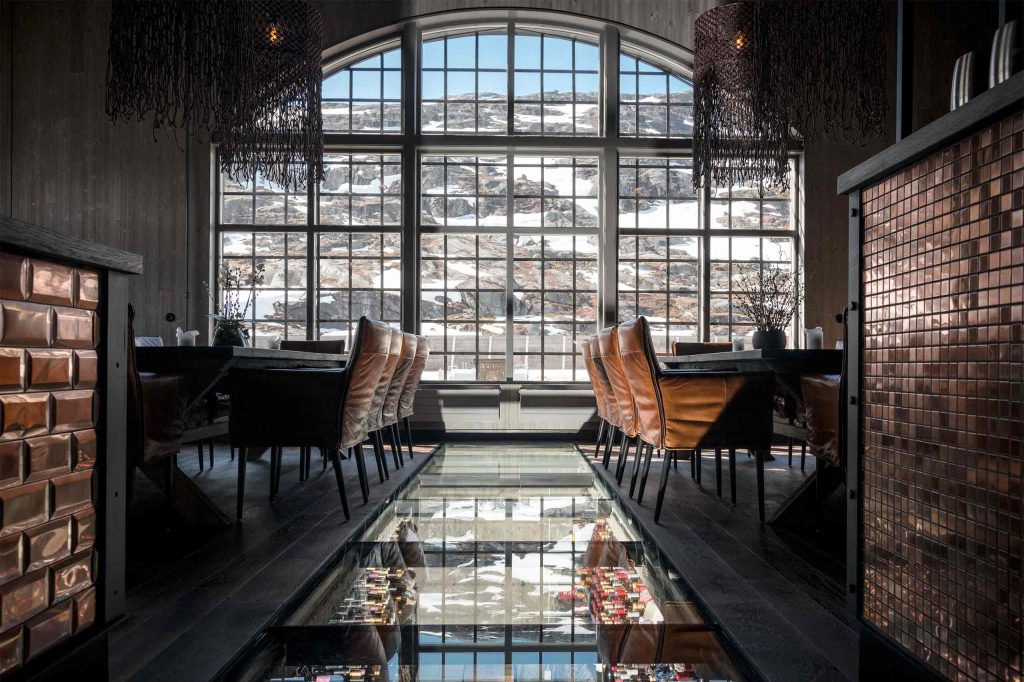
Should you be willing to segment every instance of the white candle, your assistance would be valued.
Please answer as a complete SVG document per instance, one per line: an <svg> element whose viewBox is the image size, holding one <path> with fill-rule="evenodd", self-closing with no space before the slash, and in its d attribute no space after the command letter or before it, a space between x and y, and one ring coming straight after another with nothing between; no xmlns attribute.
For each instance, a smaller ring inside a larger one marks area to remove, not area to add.
<svg viewBox="0 0 1024 682"><path fill-rule="evenodd" d="M805 329L805 347L808 349L823 349L823 331L820 326L810 329Z"/></svg>

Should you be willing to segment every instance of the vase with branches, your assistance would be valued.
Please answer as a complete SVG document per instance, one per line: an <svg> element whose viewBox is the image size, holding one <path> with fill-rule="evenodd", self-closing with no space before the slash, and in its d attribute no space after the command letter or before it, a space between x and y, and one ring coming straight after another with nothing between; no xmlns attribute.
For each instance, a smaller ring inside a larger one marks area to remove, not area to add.
<svg viewBox="0 0 1024 682"><path fill-rule="evenodd" d="M213 313L209 315L214 321L213 346L244 346L249 335L247 323L250 309L254 308L257 295L256 287L263 284L265 267L263 263L256 263L250 271L246 272L239 268L221 268L218 273L216 290L205 280L203 286L212 303ZM221 293L218 301L217 292Z"/></svg>
<svg viewBox="0 0 1024 682"><path fill-rule="evenodd" d="M783 348L787 345L785 331L799 310L803 299L803 291L799 270L768 262L747 272L738 279L739 295L736 302L739 309L754 323L756 330L752 341L754 348Z"/></svg>

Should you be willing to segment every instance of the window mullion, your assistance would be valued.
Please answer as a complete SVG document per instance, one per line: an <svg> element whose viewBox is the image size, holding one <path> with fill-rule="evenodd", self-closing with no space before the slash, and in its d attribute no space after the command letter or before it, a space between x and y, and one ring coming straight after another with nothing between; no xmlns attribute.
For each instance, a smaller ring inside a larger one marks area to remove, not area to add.
<svg viewBox="0 0 1024 682"><path fill-rule="evenodd" d="M316 256L317 252L316 226L319 219L319 198L318 194L319 188L312 182L307 182L307 196L306 279L306 340L312 340L319 337L318 321L319 317L317 305L319 299L318 292L318 283L319 279ZM309 165L308 177L312 177L313 165Z"/></svg>
<svg viewBox="0 0 1024 682"><path fill-rule="evenodd" d="M401 150L402 172L402 209L400 323L403 330L419 332L418 319L419 289L419 250L418 246L419 204L419 172L416 148L412 141L418 129L419 119L419 74L418 70L421 40L421 33L418 27L410 23L405 26L401 43L402 81L402 125L405 142Z"/></svg>
<svg viewBox="0 0 1024 682"><path fill-rule="evenodd" d="M618 318L617 304L618 204L618 174L619 152L612 144L605 144L600 156L600 199L599 219L601 230L599 241L599 307L598 326L605 327L615 324ZM603 81L599 100L603 109L603 136L608 143L618 138L618 67L619 35L617 27L607 26L602 34L601 39L600 69Z"/></svg>
<svg viewBox="0 0 1024 682"><path fill-rule="evenodd" d="M514 175L513 154L509 151L506 155L506 290L506 345L505 349L506 363L506 381L512 381L514 377L514 326L513 321L514 307ZM527 377L529 359L527 355Z"/></svg>
<svg viewBox="0 0 1024 682"><path fill-rule="evenodd" d="M699 195L699 217L702 234L701 239L700 262L701 272L699 284L701 315L699 332L701 341L706 342L710 341L711 286L710 241L711 236L710 219L710 188L708 182L704 182Z"/></svg>

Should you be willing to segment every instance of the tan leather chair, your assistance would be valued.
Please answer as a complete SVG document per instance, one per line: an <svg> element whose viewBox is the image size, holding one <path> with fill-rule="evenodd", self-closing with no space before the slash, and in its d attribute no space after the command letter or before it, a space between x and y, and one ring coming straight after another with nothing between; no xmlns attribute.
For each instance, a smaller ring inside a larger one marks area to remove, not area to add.
<svg viewBox="0 0 1024 682"><path fill-rule="evenodd" d="M369 437L375 454L380 482L390 478L390 474L385 456L383 442L380 433L383 423L383 407L396 369L401 358L404 336L402 331L392 329L386 363L379 380L371 406L367 427Z"/></svg>
<svg viewBox="0 0 1024 682"><path fill-rule="evenodd" d="M382 411L382 435L386 436L391 448L396 467L404 466L404 462L397 428L399 403L409 375L415 361L418 342L418 338L415 334L403 333L402 338L401 354L386 395Z"/></svg>
<svg viewBox="0 0 1024 682"><path fill-rule="evenodd" d="M641 436L648 447L638 497L641 503L654 449L691 451L691 467L699 473L700 465L693 453L699 448L715 449L718 489L721 496L721 449L729 448L732 491L735 500L735 449L747 449L753 452L756 459L759 518L764 522L764 454L770 450L772 438L772 400L774 392L774 378L771 372L664 370L658 363L651 339L648 321L643 317L618 327L620 354L637 407ZM669 473L669 455L663 464L654 520L659 520Z"/></svg>
<svg viewBox="0 0 1024 682"><path fill-rule="evenodd" d="M687 342L677 341L672 343L672 356L698 355L722 352L728 352L732 351L732 344L729 342Z"/></svg>
<svg viewBox="0 0 1024 682"><path fill-rule="evenodd" d="M580 343L582 356L594 394L599 423L599 428L595 447L594 458L598 456L605 435L605 431L609 428L606 399L603 395L594 358L591 349L591 337L587 336L581 339Z"/></svg>
<svg viewBox="0 0 1024 682"><path fill-rule="evenodd" d="M398 419L404 423L406 433L408 450L410 459L413 459L413 440L409 417L414 414L415 398L430 351L429 340L420 334L417 338L416 354L402 391L398 406Z"/></svg>
<svg viewBox="0 0 1024 682"><path fill-rule="evenodd" d="M601 363L609 382L620 420L619 428L623 435L616 471L616 482L621 484L632 439L638 439L639 435L636 407L620 356L616 326L601 330L598 335L598 343ZM635 460L639 457L640 440L636 440L637 453Z"/></svg>
<svg viewBox="0 0 1024 682"><path fill-rule="evenodd" d="M332 354L343 354L345 351L345 340L297 340L293 339L291 340L281 340L280 347L281 350L309 352Z"/></svg>
<svg viewBox="0 0 1024 682"><path fill-rule="evenodd" d="M605 418L610 427L605 433L603 464L604 468L608 469L612 448L617 434L622 424L622 420L612 388L602 361L600 345L598 335L589 337L591 355L594 362L598 381L600 399L604 402L606 414Z"/></svg>
<svg viewBox="0 0 1024 682"><path fill-rule="evenodd" d="M341 466L340 450L353 450L364 504L368 501L368 484L361 444L367 435L369 416L391 347L392 329L386 324L363 317L359 321L356 337L346 367L337 369L286 369L240 370L232 373L233 395L231 406L231 440L234 447L317 447L327 453L333 464L343 508L349 519L348 505ZM246 457L239 456L239 470L237 515L241 519L244 488Z"/></svg>

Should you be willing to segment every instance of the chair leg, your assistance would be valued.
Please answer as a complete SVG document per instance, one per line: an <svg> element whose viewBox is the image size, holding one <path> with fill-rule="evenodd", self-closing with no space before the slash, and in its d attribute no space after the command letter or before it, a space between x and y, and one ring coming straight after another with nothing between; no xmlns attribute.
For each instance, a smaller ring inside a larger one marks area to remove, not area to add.
<svg viewBox="0 0 1024 682"><path fill-rule="evenodd" d="M758 505L759 521L764 524L765 517L764 482L764 455L763 451L759 450L755 452L757 479L757 487Z"/></svg>
<svg viewBox="0 0 1024 682"><path fill-rule="evenodd" d="M281 448L271 448L270 458L271 466L270 473L271 473L269 501L274 502L277 494L280 477L281 461Z"/></svg>
<svg viewBox="0 0 1024 682"><path fill-rule="evenodd" d="M379 428L374 434L375 439L379 447L381 462L384 469L385 480L390 480L390 470L386 455L382 431Z"/></svg>
<svg viewBox="0 0 1024 682"><path fill-rule="evenodd" d="M792 436L787 439L788 443L788 466L792 468L793 460L793 448L794 442Z"/></svg>
<svg viewBox="0 0 1024 682"><path fill-rule="evenodd" d="M603 439L605 434L606 426L606 421L599 418L600 425L596 441L594 456L595 460L599 455Z"/></svg>
<svg viewBox="0 0 1024 682"><path fill-rule="evenodd" d="M674 450L672 460L673 464L673 468L678 471L679 452L676 450Z"/></svg>
<svg viewBox="0 0 1024 682"><path fill-rule="evenodd" d="M697 453L695 449L690 452L691 478L692 480L696 480Z"/></svg>
<svg viewBox="0 0 1024 682"><path fill-rule="evenodd" d="M735 458L736 452L734 448L730 448L728 451L730 483L731 504L736 504L736 463Z"/></svg>
<svg viewBox="0 0 1024 682"><path fill-rule="evenodd" d="M209 467L212 469L214 465L214 443L213 439L209 439L208 443L209 457Z"/></svg>
<svg viewBox="0 0 1024 682"><path fill-rule="evenodd" d="M629 495L630 499L633 496L641 467L646 445L638 435L636 439L636 443L634 459L630 482Z"/></svg>
<svg viewBox="0 0 1024 682"><path fill-rule="evenodd" d="M617 428L613 426L609 425L609 429L606 438L605 447L603 457L603 466L607 471L609 467L611 452L614 444Z"/></svg>
<svg viewBox="0 0 1024 682"><path fill-rule="evenodd" d="M721 499L722 493L722 454L721 449L716 448L715 453L716 487L717 496Z"/></svg>
<svg viewBox="0 0 1024 682"><path fill-rule="evenodd" d="M702 450L696 450L696 479L698 486L702 485Z"/></svg>
<svg viewBox="0 0 1024 682"><path fill-rule="evenodd" d="M616 468L616 481L617 485L621 485L631 441L628 437L625 431L621 431L622 435L621 440L619 456Z"/></svg>
<svg viewBox="0 0 1024 682"><path fill-rule="evenodd" d="M663 464L659 488L656 503L654 519L656 525L659 523L660 515L664 498L669 472L669 462L667 459ZM671 456L675 457L675 452L673 451Z"/></svg>
<svg viewBox="0 0 1024 682"><path fill-rule="evenodd" d="M384 463L382 449L377 440L376 432L370 434L371 445L373 449L380 483L385 481L385 470L386 463Z"/></svg>
<svg viewBox="0 0 1024 682"><path fill-rule="evenodd" d="M330 448L330 456L334 470L342 505L343 512L345 516L346 520L350 520L350 513L341 465L340 455L338 448Z"/></svg>
<svg viewBox="0 0 1024 682"><path fill-rule="evenodd" d="M204 471L204 456L203 445L202 441L197 442L198 454L198 458L199 468L200 472Z"/></svg>
<svg viewBox="0 0 1024 682"><path fill-rule="evenodd" d="M390 439L393 449L398 455L399 465L404 467L404 453L402 446L400 434L397 421L388 427L387 426Z"/></svg>
<svg viewBox="0 0 1024 682"><path fill-rule="evenodd" d="M805 471L806 453L807 446L806 442L802 442L801 445L801 456L800 454L801 459L800 463L802 472Z"/></svg>
<svg viewBox="0 0 1024 682"><path fill-rule="evenodd" d="M246 464L245 448L241 449L237 458L238 466L237 504L236 518L239 522L242 518L243 512L244 495Z"/></svg>
<svg viewBox="0 0 1024 682"><path fill-rule="evenodd" d="M230 459L231 461L235 461L235 449L232 445L230 448Z"/></svg>
<svg viewBox="0 0 1024 682"><path fill-rule="evenodd" d="M409 457L410 461L414 459L413 450L413 444L412 433L409 418L404 416L403 420L406 433L406 438L408 449Z"/></svg>
<svg viewBox="0 0 1024 682"><path fill-rule="evenodd" d="M368 503L368 479L366 470L364 453L361 444L357 444L354 448L354 450L363 502L364 504Z"/></svg>
<svg viewBox="0 0 1024 682"><path fill-rule="evenodd" d="M383 431L387 434L389 446L392 452L393 461L396 471L403 465L400 448L395 442L395 432L391 425L383 427Z"/></svg>
<svg viewBox="0 0 1024 682"><path fill-rule="evenodd" d="M637 503L642 505L642 500L655 448L652 444L648 444L647 454L645 460L643 472L640 481L637 497Z"/></svg>

